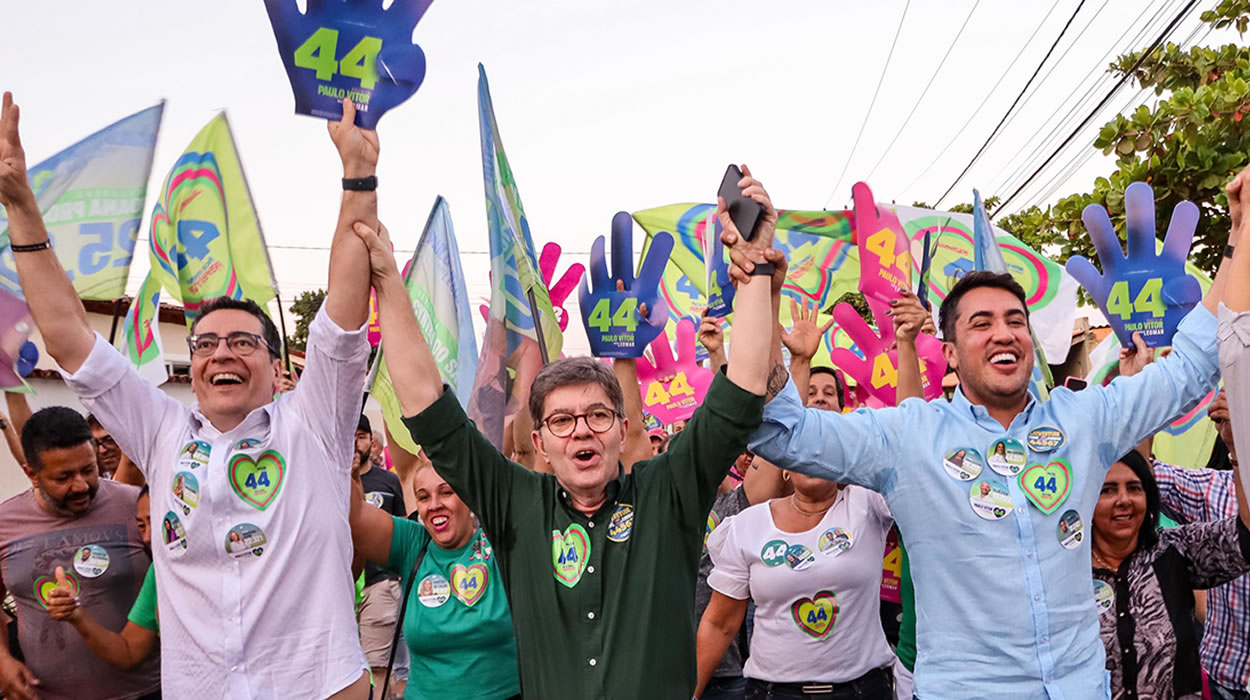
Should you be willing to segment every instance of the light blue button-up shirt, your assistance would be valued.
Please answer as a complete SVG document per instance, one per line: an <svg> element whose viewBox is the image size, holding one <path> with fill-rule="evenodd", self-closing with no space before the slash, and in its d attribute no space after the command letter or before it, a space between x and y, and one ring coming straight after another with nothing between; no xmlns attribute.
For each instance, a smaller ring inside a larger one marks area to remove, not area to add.
<svg viewBox="0 0 1250 700"><path fill-rule="evenodd" d="M958 391L951 402L910 399L898 407L841 414L804 407L792 382L765 408L764 422L751 441L751 450L778 466L809 475L868 487L884 495L907 544L915 590L918 657L915 668L915 693L922 700L989 698L1080 700L1107 697L1104 653L1093 596L1089 544L1093 513L1107 468L1132 448L1194 405L1216 386L1219 375L1215 316L1200 305L1181 322L1171 356L1150 365L1137 376L1117 378L1108 386L1077 392L1057 388L1046 403L1030 402L1006 429ZM1065 501L1049 515L1028 501L1017 479L996 474L987 462L994 442L1012 438L1027 450L1027 466L1065 459L1070 465L1070 491ZM986 479L1005 485L1013 506L1000 520L988 520L974 512L970 497ZM979 452L984 470L972 480L958 480L943 467L943 457L960 448ZM1085 534L1073 549L1063 547L1058 525L1064 512L1076 510ZM1045 427L1057 429L1064 441L1051 452L1038 452L1029 440L1030 431Z"/></svg>

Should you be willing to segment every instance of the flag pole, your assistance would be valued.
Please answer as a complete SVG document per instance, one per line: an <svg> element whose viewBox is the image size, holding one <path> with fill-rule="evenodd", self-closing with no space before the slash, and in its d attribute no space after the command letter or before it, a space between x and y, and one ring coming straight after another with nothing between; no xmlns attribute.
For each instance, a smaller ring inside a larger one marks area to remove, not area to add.
<svg viewBox="0 0 1250 700"><path fill-rule="evenodd" d="M289 352L286 341L286 331L284 314L280 296L280 291L259 217L259 213L250 189L245 170L243 166L241 153L229 122L227 111L223 110L222 115L230 140L239 163L239 169L244 188L251 203L258 235L261 242L271 280L271 285L278 303L278 311L281 336L281 354L286 371L290 373L291 367Z"/></svg>
<svg viewBox="0 0 1250 700"><path fill-rule="evenodd" d="M542 360L543 367L550 363L550 359L542 327L535 296L532 287L527 292L531 315L534 320L534 324L536 333L536 338Z"/></svg>

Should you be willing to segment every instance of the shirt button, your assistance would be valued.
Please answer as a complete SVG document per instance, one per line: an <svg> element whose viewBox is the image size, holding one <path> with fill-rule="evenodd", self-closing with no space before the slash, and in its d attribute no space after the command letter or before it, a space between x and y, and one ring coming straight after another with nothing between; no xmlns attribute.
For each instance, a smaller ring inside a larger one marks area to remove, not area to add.
<svg viewBox="0 0 1250 700"><path fill-rule="evenodd" d="M1016 509L1018 513L1023 514L1026 510L1024 506L1020 506Z"/></svg>
<svg viewBox="0 0 1250 700"><path fill-rule="evenodd" d="M595 573L595 568L593 565L589 566L588 565L587 571L592 574Z"/></svg>
<svg viewBox="0 0 1250 700"><path fill-rule="evenodd" d="M1045 645L1048 641L1048 637L1044 635L1040 637L1039 642Z"/></svg>
<svg viewBox="0 0 1250 700"><path fill-rule="evenodd" d="M237 664L236 666L231 666L231 672L237 672L238 668Z"/></svg>
<svg viewBox="0 0 1250 700"><path fill-rule="evenodd" d="M588 619L593 620L595 619L595 613L592 611L587 614Z"/></svg>
<svg viewBox="0 0 1250 700"><path fill-rule="evenodd" d="M1026 553L1027 558L1032 559L1034 555L1035 554L1031 551L1030 551Z"/></svg>
<svg viewBox="0 0 1250 700"><path fill-rule="evenodd" d="M1034 600L1036 601L1040 601L1041 597L1040 594L1035 594L1034 596Z"/></svg>
<svg viewBox="0 0 1250 700"><path fill-rule="evenodd" d="M596 658L591 658L588 660L588 664L593 667L594 666L596 666L597 662Z"/></svg>
<svg viewBox="0 0 1250 700"><path fill-rule="evenodd" d="M592 529L596 526L595 525L593 521L589 521L588 524L589 528L593 528Z"/></svg>

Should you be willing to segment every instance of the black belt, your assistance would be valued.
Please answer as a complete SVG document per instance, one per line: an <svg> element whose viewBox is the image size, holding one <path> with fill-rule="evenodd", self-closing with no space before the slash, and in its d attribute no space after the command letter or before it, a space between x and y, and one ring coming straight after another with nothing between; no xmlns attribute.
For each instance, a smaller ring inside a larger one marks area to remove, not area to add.
<svg viewBox="0 0 1250 700"><path fill-rule="evenodd" d="M815 682L788 683L763 681L756 679L750 679L755 683L761 685L767 690L778 690L808 694L826 694L853 688L858 685L882 676L886 677L887 681L892 680L892 667L884 667L871 670L856 679L837 683Z"/></svg>

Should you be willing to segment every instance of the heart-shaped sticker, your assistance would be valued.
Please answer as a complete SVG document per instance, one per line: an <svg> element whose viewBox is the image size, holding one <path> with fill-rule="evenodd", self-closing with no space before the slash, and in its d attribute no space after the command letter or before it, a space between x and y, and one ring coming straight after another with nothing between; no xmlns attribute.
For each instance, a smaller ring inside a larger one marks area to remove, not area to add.
<svg viewBox="0 0 1250 700"><path fill-rule="evenodd" d="M452 590L457 598L466 605L472 607L484 594L488 581L488 569L483 563L477 563L467 567L460 564L454 565L451 570L451 584Z"/></svg>
<svg viewBox="0 0 1250 700"><path fill-rule="evenodd" d="M817 593L811 598L801 598L792 603L792 616L797 625L807 634L822 641L826 640L833 629L839 612L839 605L835 594L828 590L824 590Z"/></svg>
<svg viewBox="0 0 1250 700"><path fill-rule="evenodd" d="M237 454L229 460L229 476L231 487L240 498L259 510L266 510L279 493L285 476L285 460L281 454L273 450L267 450L254 460L246 454Z"/></svg>
<svg viewBox="0 0 1250 700"><path fill-rule="evenodd" d="M562 533L557 530L552 530L552 562L553 574L557 581L570 588L574 587L579 581L586 568L590 554L590 542L585 529L580 524L572 524Z"/></svg>
<svg viewBox="0 0 1250 700"><path fill-rule="evenodd" d="M36 579L33 586L35 595L41 606L47 610L50 593L58 586L55 576L43 576ZM73 573L66 572L66 579L71 585L73 596L79 595L79 582Z"/></svg>
<svg viewBox="0 0 1250 700"><path fill-rule="evenodd" d="M1031 502L1043 512L1047 514L1053 513L1068 497L1071 484L1069 463L1062 459L1055 459L1045 465L1033 464L1019 475L1019 485Z"/></svg>

